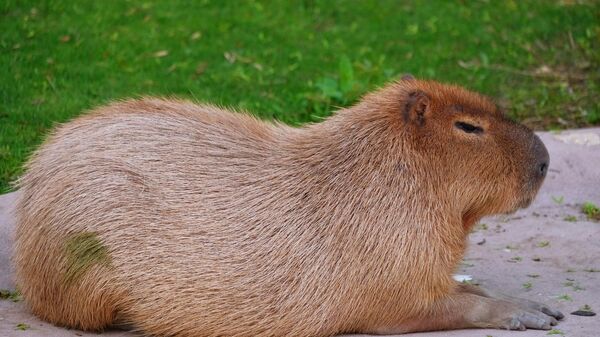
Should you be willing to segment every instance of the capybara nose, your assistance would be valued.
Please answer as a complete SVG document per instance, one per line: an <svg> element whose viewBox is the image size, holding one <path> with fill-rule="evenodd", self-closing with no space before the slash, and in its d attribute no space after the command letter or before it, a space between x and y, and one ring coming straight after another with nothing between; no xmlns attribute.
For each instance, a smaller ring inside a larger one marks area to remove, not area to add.
<svg viewBox="0 0 600 337"><path fill-rule="evenodd" d="M542 179L546 176L548 170L549 162L549 155L547 150L545 146L538 136L534 134L534 141L533 148L534 156L536 164L535 168L536 172L536 176Z"/></svg>

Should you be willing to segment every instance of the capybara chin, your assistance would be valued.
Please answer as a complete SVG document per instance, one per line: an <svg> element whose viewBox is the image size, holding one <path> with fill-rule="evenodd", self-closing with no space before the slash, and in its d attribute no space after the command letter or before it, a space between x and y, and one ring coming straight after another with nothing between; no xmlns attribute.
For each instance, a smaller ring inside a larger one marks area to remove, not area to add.
<svg viewBox="0 0 600 337"><path fill-rule="evenodd" d="M148 98L112 103L58 127L30 160L19 184L15 257L18 284L33 313L57 325L96 331L123 321L143 333L155 336L329 336L346 332L387 333L478 327L549 329L563 315L541 304L512 298L455 282L451 276L463 255L470 227L485 215L512 211L531 202L543 180L550 160L544 145L530 130L506 118L487 98L458 87L406 77L362 98L355 106L341 110L321 123L294 128L209 106L168 99Z"/></svg>

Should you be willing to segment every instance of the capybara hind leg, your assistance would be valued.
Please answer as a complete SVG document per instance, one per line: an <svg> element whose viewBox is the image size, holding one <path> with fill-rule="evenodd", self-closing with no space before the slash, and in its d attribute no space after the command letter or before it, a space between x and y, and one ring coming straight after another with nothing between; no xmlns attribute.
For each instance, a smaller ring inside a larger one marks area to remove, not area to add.
<svg viewBox="0 0 600 337"><path fill-rule="evenodd" d="M27 303L34 314L56 325L79 329L96 331L104 329L113 324L121 296L116 291L113 283L106 278L108 271L104 268L92 268L88 273L70 281L65 281L60 275L52 275L45 278L20 278L20 286Z"/></svg>
<svg viewBox="0 0 600 337"><path fill-rule="evenodd" d="M381 334L391 334L426 331L472 328L494 328L514 330L526 330L527 328L548 330L557 323L556 319L541 312L521 307L508 301L481 296L469 293L457 292L437 302L425 313L419 317L407 319L395 326L377 328L374 332Z"/></svg>
<svg viewBox="0 0 600 337"><path fill-rule="evenodd" d="M101 330L112 324L122 297L112 276L111 258L107 249L102 240L94 233L84 232L70 235L65 239L53 237L49 238L41 236L34 237L22 229L18 234L20 242L15 248L16 280L26 301L33 313L53 324L86 330Z"/></svg>
<svg viewBox="0 0 600 337"><path fill-rule="evenodd" d="M514 297L494 291L477 286L467 284L459 283L457 287L458 291L468 293L470 293L485 297L500 299L511 302L521 307L543 312L545 314L553 317L559 320L565 317L560 311L553 309L542 303L525 299Z"/></svg>
<svg viewBox="0 0 600 337"><path fill-rule="evenodd" d="M31 304L32 300L28 300L32 312L37 316L58 326L73 328L89 331L100 331L108 327L113 325L114 316L115 316L113 308L100 304L96 304L93 302L87 302L86 298L72 299L77 304L60 305L52 307L53 305L41 303ZM88 303L83 303L85 301Z"/></svg>
<svg viewBox="0 0 600 337"><path fill-rule="evenodd" d="M56 325L79 329L89 331L100 331L112 325L115 319L116 314L116 310L110 297L90 288L86 290L80 288L79 291L64 291L62 299L53 298L45 299L29 298L28 302L33 313L42 318Z"/></svg>

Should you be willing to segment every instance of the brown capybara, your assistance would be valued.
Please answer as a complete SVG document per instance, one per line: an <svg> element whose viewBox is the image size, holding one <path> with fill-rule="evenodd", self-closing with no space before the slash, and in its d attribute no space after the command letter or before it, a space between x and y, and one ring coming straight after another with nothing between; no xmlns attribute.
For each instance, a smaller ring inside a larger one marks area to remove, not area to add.
<svg viewBox="0 0 600 337"><path fill-rule="evenodd" d="M15 257L18 284L34 314L57 325L96 331L123 321L143 333L158 336L328 336L348 332L385 334L430 330L483 327L548 329L563 315L539 303L494 296L480 288L458 284L451 276L465 252L466 238L473 224L487 214L510 212L530 204L543 180L550 160L544 145L530 130L507 119L488 99L459 87L406 77L377 91L322 122L298 128L261 121L247 115L183 101L149 98L113 103L57 128L31 159L19 184Z"/></svg>

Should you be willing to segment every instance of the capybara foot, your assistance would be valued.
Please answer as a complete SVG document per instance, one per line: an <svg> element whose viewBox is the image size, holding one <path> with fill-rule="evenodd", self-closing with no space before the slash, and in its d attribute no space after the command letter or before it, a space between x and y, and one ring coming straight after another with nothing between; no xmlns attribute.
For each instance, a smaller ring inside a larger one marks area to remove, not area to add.
<svg viewBox="0 0 600 337"><path fill-rule="evenodd" d="M564 318L564 316L561 312L550 307L542 303L525 299L511 297L513 298L507 299L511 302L516 304L521 307L538 312L541 312L546 315L555 318L556 320L560 320Z"/></svg>
<svg viewBox="0 0 600 337"><path fill-rule="evenodd" d="M515 305L515 306L507 308L506 311L497 312L497 317L493 318L492 323L492 327L500 328L510 330L525 330L528 328L533 329L550 330L552 326L558 324L557 319L553 316L548 315L540 311Z"/></svg>
<svg viewBox="0 0 600 337"><path fill-rule="evenodd" d="M542 303L521 298L511 296L473 285L463 284L458 284L457 290L461 292L474 294L480 296L503 300L510 302L517 306L527 310L532 310L537 312L541 312L558 320L564 319L564 315L560 311L553 309Z"/></svg>

